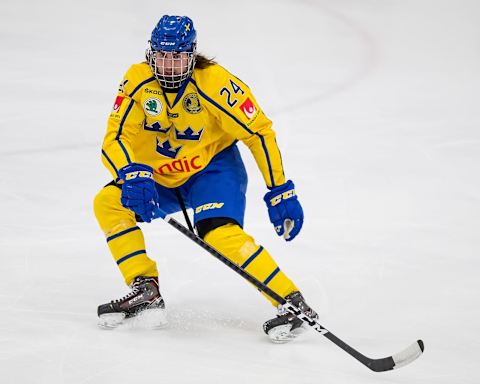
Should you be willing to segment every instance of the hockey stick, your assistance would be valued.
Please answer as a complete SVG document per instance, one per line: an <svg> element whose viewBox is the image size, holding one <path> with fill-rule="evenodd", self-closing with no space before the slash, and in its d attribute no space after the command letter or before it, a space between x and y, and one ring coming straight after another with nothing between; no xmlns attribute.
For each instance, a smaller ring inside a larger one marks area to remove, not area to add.
<svg viewBox="0 0 480 384"><path fill-rule="evenodd" d="M161 218L193 241L213 256L243 277L245 279L283 306L287 311L291 313L341 348L361 363L373 371L378 372L386 371L399 368L410 363L418 358L424 352L424 344L422 340L418 340L404 350L391 356L384 358L374 359L367 357L350 346L321 325L316 320L311 318L305 314L297 307L272 290L253 276L231 261L225 256L204 241L193 232L189 230L169 215L168 215L159 208L155 208L154 215L155 218Z"/></svg>

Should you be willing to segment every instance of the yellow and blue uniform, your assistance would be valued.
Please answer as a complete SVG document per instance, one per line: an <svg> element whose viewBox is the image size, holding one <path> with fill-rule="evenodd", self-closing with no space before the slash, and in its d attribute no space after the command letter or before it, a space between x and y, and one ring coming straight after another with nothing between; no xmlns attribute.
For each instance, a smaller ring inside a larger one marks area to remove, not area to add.
<svg viewBox="0 0 480 384"><path fill-rule="evenodd" d="M147 63L132 65L122 80L108 124L102 148L102 161L116 181L120 181L118 170L131 163L142 163L152 167L159 197L159 204L165 212L170 213L180 210L174 191L178 190L188 206L194 210L194 221L215 217L230 217L238 224L228 224L215 229L206 235L205 240L236 263L283 296L297 289L282 272L265 249L254 242L253 238L243 231L243 222L247 177L236 144L240 140L250 148L268 188L272 188L285 183L282 161L271 122L261 110L247 85L218 64L210 65L203 69L195 69L190 79L175 93L167 93L163 91ZM154 261L147 257L143 236L136 222L134 213L122 206L120 202L121 190L114 185L107 185L95 198L95 213L115 259L128 285L137 275L157 276L158 272Z"/></svg>
<svg viewBox="0 0 480 384"><path fill-rule="evenodd" d="M251 150L268 187L272 187L283 184L285 180L280 154L271 122L259 107L249 89L245 84L218 64L202 69L195 69L192 76L177 93L164 93L151 71L147 63L141 63L132 66L127 72L121 84L113 110L109 118L107 131L102 150L102 160L114 177L118 178L118 169L132 162L147 164L153 168L155 182L167 187L176 187L182 184L194 174L206 167L214 156L238 140L243 141Z"/></svg>

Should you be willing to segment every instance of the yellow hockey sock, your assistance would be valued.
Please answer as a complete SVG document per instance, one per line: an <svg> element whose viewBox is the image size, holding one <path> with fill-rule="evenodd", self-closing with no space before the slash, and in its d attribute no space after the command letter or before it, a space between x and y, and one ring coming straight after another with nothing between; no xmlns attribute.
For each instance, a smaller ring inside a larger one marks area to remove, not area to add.
<svg viewBox="0 0 480 384"><path fill-rule="evenodd" d="M205 237L205 241L229 259L280 295L284 297L293 292L298 290L294 284L280 269L269 253L262 246L258 246L252 237L243 231L241 227L235 224L227 224L209 232ZM275 306L279 305L276 301L264 294L264 296Z"/></svg>
<svg viewBox="0 0 480 384"><path fill-rule="evenodd" d="M123 207L120 202L121 190L114 186L107 186L100 191L95 198L94 205L95 214L101 228L105 234L110 251L122 274L128 286L137 276L158 276L156 263L147 256L144 238L141 230L136 224L135 216L133 212Z"/></svg>

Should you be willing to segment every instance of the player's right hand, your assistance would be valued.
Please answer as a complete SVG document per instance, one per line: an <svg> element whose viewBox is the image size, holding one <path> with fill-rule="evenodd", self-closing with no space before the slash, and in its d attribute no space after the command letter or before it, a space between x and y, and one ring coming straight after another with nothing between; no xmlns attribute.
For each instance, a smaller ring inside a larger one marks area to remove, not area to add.
<svg viewBox="0 0 480 384"><path fill-rule="evenodd" d="M155 182L153 178L153 170L150 166L143 164L133 163L124 167L119 170L119 176L123 181L122 187L121 202L124 207L131 210L141 217L144 222L149 222L152 220L154 207L158 204L158 193L155 186Z"/></svg>

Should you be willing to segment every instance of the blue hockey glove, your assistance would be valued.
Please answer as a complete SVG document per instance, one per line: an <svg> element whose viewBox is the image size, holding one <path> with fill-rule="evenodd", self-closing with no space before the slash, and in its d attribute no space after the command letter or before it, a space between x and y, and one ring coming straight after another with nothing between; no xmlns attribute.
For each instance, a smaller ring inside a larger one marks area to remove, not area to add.
<svg viewBox="0 0 480 384"><path fill-rule="evenodd" d="M150 166L142 164L133 163L124 167L119 170L119 176L123 181L122 187L121 202L124 207L131 210L141 217L144 222L150 222L153 217L153 209L158 203L158 195L153 177L153 170Z"/></svg>
<svg viewBox="0 0 480 384"><path fill-rule="evenodd" d="M283 236L286 241L290 241L294 239L300 231L302 227L304 217L302 208L296 195L293 182L290 180L284 184L273 188L264 196L264 200L266 203L270 220L274 226L276 231L279 236Z"/></svg>

